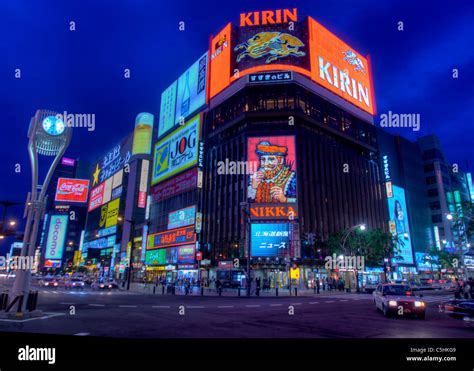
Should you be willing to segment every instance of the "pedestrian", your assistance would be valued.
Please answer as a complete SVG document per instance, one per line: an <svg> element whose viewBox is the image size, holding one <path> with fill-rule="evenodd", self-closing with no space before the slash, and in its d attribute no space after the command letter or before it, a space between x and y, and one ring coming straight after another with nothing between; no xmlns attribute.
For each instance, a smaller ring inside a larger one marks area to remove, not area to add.
<svg viewBox="0 0 474 371"><path fill-rule="evenodd" d="M349 294L350 290L350 284L349 280L346 280L344 285L346 292L348 292Z"/></svg>
<svg viewBox="0 0 474 371"><path fill-rule="evenodd" d="M321 293L320 292L320 283L319 278L316 278L316 284L317 294Z"/></svg>
<svg viewBox="0 0 474 371"><path fill-rule="evenodd" d="M465 299L469 299L471 287L468 281L465 281L464 284L464 297Z"/></svg>
<svg viewBox="0 0 474 371"><path fill-rule="evenodd" d="M462 288L458 278L455 278L455 288L454 293L455 299L460 299L461 297Z"/></svg>

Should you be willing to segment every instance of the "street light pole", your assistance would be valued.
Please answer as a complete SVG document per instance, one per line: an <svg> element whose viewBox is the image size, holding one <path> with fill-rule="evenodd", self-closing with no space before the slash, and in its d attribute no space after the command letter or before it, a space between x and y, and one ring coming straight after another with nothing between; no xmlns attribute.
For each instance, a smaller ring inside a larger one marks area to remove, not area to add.
<svg viewBox="0 0 474 371"><path fill-rule="evenodd" d="M52 111L42 110L38 110L33 118L31 119L28 131L28 151L30 160L32 175L32 191L28 195L24 215L26 222L21 256L33 258L35 248L39 225L44 215L44 211L47 200L46 192L53 174L58 164L69 145L72 134L72 127L65 124L58 114ZM30 284L31 269L18 269L12 291L12 295L9 307L17 300L24 296L20 310L23 313L26 309L26 305L27 301L24 295L28 295ZM40 193L38 195L38 155L49 156L55 156L42 185Z"/></svg>
<svg viewBox="0 0 474 371"><path fill-rule="evenodd" d="M250 270L251 248L251 233L250 214L248 210L247 211L247 206L248 206L246 202L242 202L241 204L243 217L245 218L245 222L247 233L248 240L247 247L247 262L246 266L247 272L247 296L250 296Z"/></svg>
<svg viewBox="0 0 474 371"><path fill-rule="evenodd" d="M348 230L344 236L343 235L342 244L342 249L344 253L346 252L345 248L345 244L349 235L354 231L358 229L359 229L362 231L364 231L366 229L366 225L364 223L360 223L348 229ZM359 287L358 278L358 272L357 269L355 274L356 284L356 291L358 292L360 291Z"/></svg>

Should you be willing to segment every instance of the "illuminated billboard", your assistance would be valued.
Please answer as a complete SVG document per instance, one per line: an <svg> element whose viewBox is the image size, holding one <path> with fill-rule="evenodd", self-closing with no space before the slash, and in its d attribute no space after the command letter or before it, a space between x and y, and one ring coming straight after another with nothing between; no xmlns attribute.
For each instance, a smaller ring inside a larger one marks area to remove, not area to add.
<svg viewBox="0 0 474 371"><path fill-rule="evenodd" d="M297 199L297 189L295 140L295 136L269 136L265 137L251 137L247 139L248 162L258 165L249 167L258 169L250 175L248 184L247 193L248 202L253 203L296 203Z"/></svg>
<svg viewBox="0 0 474 371"><path fill-rule="evenodd" d="M160 136L173 127L175 123L176 96L177 88L177 81L175 81L161 94L160 113L158 131L158 136Z"/></svg>
<svg viewBox="0 0 474 371"><path fill-rule="evenodd" d="M75 202L82 203L87 202L88 193L89 189L89 180L77 179L63 178L59 178L55 197L55 201Z"/></svg>
<svg viewBox="0 0 474 371"><path fill-rule="evenodd" d="M208 53L206 52L185 72L180 77L178 80L178 84L176 101L175 122L176 124L188 117L202 107L206 101L206 83L208 59Z"/></svg>
<svg viewBox="0 0 474 371"><path fill-rule="evenodd" d="M128 164L131 158L133 135L130 135L120 143L115 146L95 164L92 176L92 187L94 187L113 175L122 170L125 165Z"/></svg>
<svg viewBox="0 0 474 371"><path fill-rule="evenodd" d="M210 52L210 66L209 99L213 97L239 78L260 72L291 71L304 75L369 114L374 115L376 110L374 98L372 79L369 59L358 53L310 17L298 21L297 9L282 9L282 10L241 13L240 27L233 27L230 23L216 36L212 38L209 48Z"/></svg>
<svg viewBox="0 0 474 371"><path fill-rule="evenodd" d="M288 255L290 242L289 224L275 223L271 224L251 224L251 257L267 257L284 256Z"/></svg>
<svg viewBox="0 0 474 371"><path fill-rule="evenodd" d="M50 224L49 229L45 254L44 259L52 260L56 259L61 261L62 257L65 243L68 220L68 215L52 215L50 220Z"/></svg>
<svg viewBox="0 0 474 371"><path fill-rule="evenodd" d="M281 69L286 69L281 65L288 65L292 69L299 70L307 75L310 68L308 29L305 22L295 23L294 27L288 27L288 24L272 24L262 25L258 27L236 27L233 34L234 35L232 51L233 51L232 61L234 65L234 69L238 69L240 75L244 75L250 72L257 71Z"/></svg>
<svg viewBox="0 0 474 371"><path fill-rule="evenodd" d="M196 242L196 235L194 231L194 226L185 227L164 232L153 234L148 236L148 240L147 249L162 248L162 247L173 246L192 243Z"/></svg>
<svg viewBox="0 0 474 371"><path fill-rule="evenodd" d="M90 196L88 210L89 212L99 207L103 204L104 194L105 185L106 184L102 183L96 187L92 189Z"/></svg>
<svg viewBox="0 0 474 371"><path fill-rule="evenodd" d="M182 227L190 225L194 225L195 221L196 213L196 206L192 206L174 211L169 213L168 218L168 230Z"/></svg>
<svg viewBox="0 0 474 371"><path fill-rule="evenodd" d="M227 87L230 83L231 65L231 49L232 45L231 41L232 33L232 24L228 23L217 35L212 38L209 46L210 52L210 72L209 95L210 99Z"/></svg>
<svg viewBox="0 0 474 371"><path fill-rule="evenodd" d="M152 179L151 184L153 185L197 164L200 132L200 115L196 115L183 126L179 128L158 142L155 146Z"/></svg>
<svg viewBox="0 0 474 371"><path fill-rule="evenodd" d="M388 200L389 214L390 222L389 220L390 232L395 236L397 236L399 252L399 256L403 259L393 261L402 264L413 264L413 252L409 227L409 222L404 189L395 185L392 185L392 190L393 196L387 199Z"/></svg>
<svg viewBox="0 0 474 371"><path fill-rule="evenodd" d="M207 72L208 70L208 53L207 51L171 85L162 93L160 109L160 120L158 134L159 137L176 125L181 124L194 113L204 106L206 102Z"/></svg>
<svg viewBox="0 0 474 371"><path fill-rule="evenodd" d="M372 79L370 68L368 64L368 60L313 19L310 16L308 20L311 61L311 75L313 80L319 84L363 110L371 114L375 114L375 105L373 100Z"/></svg>
<svg viewBox="0 0 474 371"><path fill-rule="evenodd" d="M154 202L159 202L165 199L173 196L187 191L191 189L196 188L197 184L198 174L198 168L194 168L176 176L169 180L162 182L155 186L150 188L150 193L152 197Z"/></svg>
<svg viewBox="0 0 474 371"><path fill-rule="evenodd" d="M118 198L106 204L101 207L101 215L99 223L99 228L107 228L112 227L117 225L120 199Z"/></svg>
<svg viewBox="0 0 474 371"><path fill-rule="evenodd" d="M145 264L148 265L162 265L167 264L166 257L167 253L167 249L153 249L155 250L150 250L146 251L145 260Z"/></svg>
<svg viewBox="0 0 474 371"><path fill-rule="evenodd" d="M154 116L153 114L144 112L137 115L135 123L134 136L133 135L132 153L133 155L140 154L151 154L152 135L153 131Z"/></svg>
<svg viewBox="0 0 474 371"><path fill-rule="evenodd" d="M186 245L180 246L176 249L178 249L178 264L193 263L195 262L195 246L194 244L192 245Z"/></svg>

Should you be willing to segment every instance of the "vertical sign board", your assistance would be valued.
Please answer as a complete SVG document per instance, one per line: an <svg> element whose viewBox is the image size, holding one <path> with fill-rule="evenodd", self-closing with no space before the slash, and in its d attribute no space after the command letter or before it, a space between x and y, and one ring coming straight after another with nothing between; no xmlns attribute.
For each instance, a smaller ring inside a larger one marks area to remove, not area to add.
<svg viewBox="0 0 474 371"><path fill-rule="evenodd" d="M152 136L153 130L154 114L144 112L137 115L135 123L134 135L132 147L132 155L143 154L149 155L151 152Z"/></svg>
<svg viewBox="0 0 474 371"><path fill-rule="evenodd" d="M149 161L147 160L143 160L142 162L142 166L141 170L139 187L138 200L138 208L146 208L147 190L148 179L149 167Z"/></svg>
<svg viewBox="0 0 474 371"><path fill-rule="evenodd" d="M393 197L388 198L389 214L390 222L389 220L390 231L397 236L398 241L399 255L402 259L400 260L394 260L394 263L405 264L410 265L414 263L413 258L413 252L410 233L409 222L404 189L395 185L392 185L392 189Z"/></svg>
<svg viewBox="0 0 474 371"><path fill-rule="evenodd" d="M160 136L169 130L174 126L175 122L175 116L176 98L178 81L174 81L162 94L161 97L160 112L158 132L158 136Z"/></svg>
<svg viewBox="0 0 474 371"><path fill-rule="evenodd" d="M208 60L207 62L208 55L207 50L192 66L179 77L177 91L175 117L175 125L183 121L203 106L206 101L206 81Z"/></svg>
<svg viewBox="0 0 474 371"><path fill-rule="evenodd" d="M50 219L50 224L45 254L44 258L49 260L50 259L61 260L62 258L65 243L67 227L68 223L68 215L52 215Z"/></svg>
<svg viewBox="0 0 474 371"><path fill-rule="evenodd" d="M209 98L213 97L225 88L230 84L231 59L232 49L231 41L232 25L233 24L229 23L216 36L212 38L210 48L210 75L209 94Z"/></svg>

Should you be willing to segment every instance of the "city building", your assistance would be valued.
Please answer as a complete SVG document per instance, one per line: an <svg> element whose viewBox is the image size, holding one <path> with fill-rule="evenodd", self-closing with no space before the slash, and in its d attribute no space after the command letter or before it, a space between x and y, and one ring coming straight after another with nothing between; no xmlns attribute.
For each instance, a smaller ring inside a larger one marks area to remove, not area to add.
<svg viewBox="0 0 474 371"><path fill-rule="evenodd" d="M295 8L288 22L255 26L245 22L239 26L230 23L210 40L209 50L163 93L160 110L160 132L155 148L151 189L150 228L146 264L151 275L166 277L171 280L178 278L217 278L234 285L243 284L248 263L252 271L251 277L267 279L272 287L286 285L291 271L295 280L305 283L314 276L313 267L302 264L301 241L308 235L315 235L318 241L325 241L330 235L360 224L388 231L388 214L383 173L373 118L375 106L369 61L310 17L299 19Z"/></svg>
<svg viewBox="0 0 474 371"><path fill-rule="evenodd" d="M87 209L87 219L80 248L81 254L80 266L97 276L119 278L123 281L142 276L141 254L145 249L141 247L146 242L147 224L145 218L148 195L151 143L153 132L154 115L147 113L140 113L136 119L134 130L119 143L114 146L93 164L90 176L90 191Z"/></svg>
<svg viewBox="0 0 474 371"><path fill-rule="evenodd" d="M80 244L81 232L85 225L87 200L89 188L89 183L87 179L87 174L90 164L87 160L63 157L54 172L46 192L47 198L44 221L39 231L38 239L41 253L41 257L39 266L41 271L51 273L58 272L64 269L72 269Z"/></svg>

